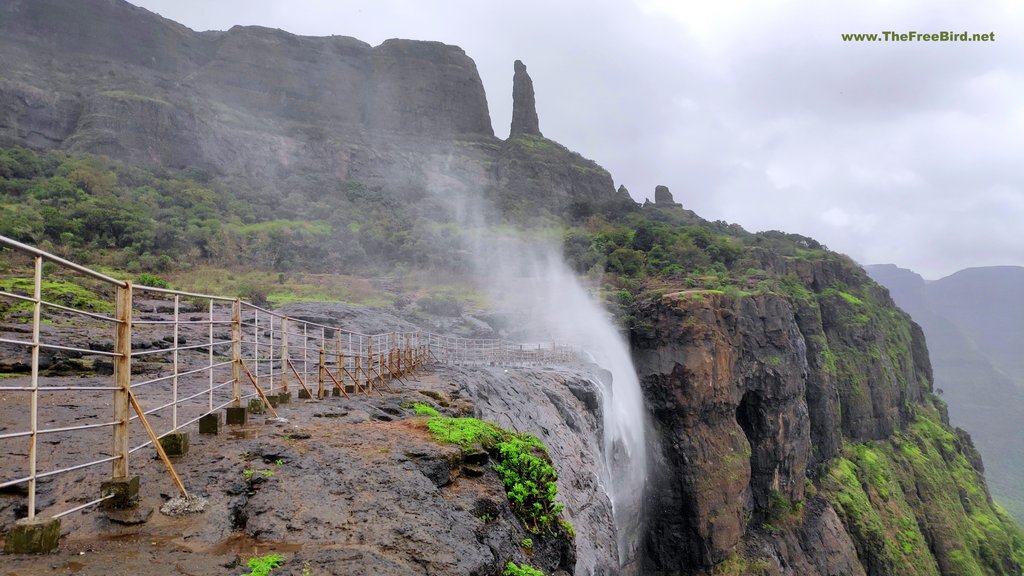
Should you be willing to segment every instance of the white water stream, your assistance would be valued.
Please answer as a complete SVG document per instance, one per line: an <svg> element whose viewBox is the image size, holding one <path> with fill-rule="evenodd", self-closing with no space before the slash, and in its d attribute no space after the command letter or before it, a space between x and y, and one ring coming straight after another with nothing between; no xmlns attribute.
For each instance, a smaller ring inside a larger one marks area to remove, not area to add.
<svg viewBox="0 0 1024 576"><path fill-rule="evenodd" d="M536 337L574 344L582 348L598 366L609 372L596 379L602 400L604 474L602 478L612 503L615 519L620 562L625 563L633 557L639 534L647 468L645 409L640 388L627 343L614 325L608 312L588 292L562 261L560 251L527 243L516 237L505 236L501 238L490 238L475 252L492 256L476 263L482 275L488 279L489 290L501 308L518 310Z"/></svg>

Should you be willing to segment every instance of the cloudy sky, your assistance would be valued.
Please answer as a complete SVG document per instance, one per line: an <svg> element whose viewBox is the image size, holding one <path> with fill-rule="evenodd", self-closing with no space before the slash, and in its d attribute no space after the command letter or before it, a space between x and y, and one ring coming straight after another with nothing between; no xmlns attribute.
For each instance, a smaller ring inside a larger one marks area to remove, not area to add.
<svg viewBox="0 0 1024 576"><path fill-rule="evenodd" d="M655 184L669 185L677 201L706 218L739 223L750 231L777 229L808 235L865 263L893 262L934 279L968 266L1024 263L1024 5L1016 0L945 1L941 0L774 1L590 0L584 1L390 0L132 0L137 4L197 30L226 29L236 24L259 24L305 35L348 35L375 45L394 37L444 41L461 46L476 62L486 88L496 135L506 137L511 117L512 62L523 59L534 81L542 133L603 165L639 200L652 196ZM843 42L841 33L880 33L886 31L995 33L995 42Z"/></svg>

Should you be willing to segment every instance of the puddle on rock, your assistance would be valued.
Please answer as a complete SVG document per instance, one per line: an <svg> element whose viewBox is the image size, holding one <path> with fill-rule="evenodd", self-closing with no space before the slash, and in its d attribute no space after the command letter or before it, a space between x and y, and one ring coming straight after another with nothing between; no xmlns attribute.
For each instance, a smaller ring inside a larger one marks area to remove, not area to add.
<svg viewBox="0 0 1024 576"><path fill-rule="evenodd" d="M254 439L259 437L259 428L234 428L229 430L229 434L231 438L240 439Z"/></svg>

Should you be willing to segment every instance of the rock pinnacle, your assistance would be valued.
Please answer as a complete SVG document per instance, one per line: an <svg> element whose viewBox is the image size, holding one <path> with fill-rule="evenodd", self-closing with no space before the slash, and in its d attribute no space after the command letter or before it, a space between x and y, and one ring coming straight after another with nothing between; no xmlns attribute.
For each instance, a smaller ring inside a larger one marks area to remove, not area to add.
<svg viewBox="0 0 1024 576"><path fill-rule="evenodd" d="M541 136L538 117L536 110L533 82L527 72L526 67L520 60L516 60L514 64L513 95L513 111L510 136L514 136L522 134L528 135Z"/></svg>

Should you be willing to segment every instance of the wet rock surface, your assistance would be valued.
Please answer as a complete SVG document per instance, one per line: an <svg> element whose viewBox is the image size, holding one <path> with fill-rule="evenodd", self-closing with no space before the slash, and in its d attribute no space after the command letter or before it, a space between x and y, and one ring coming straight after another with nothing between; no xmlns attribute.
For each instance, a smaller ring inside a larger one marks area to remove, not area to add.
<svg viewBox="0 0 1024 576"><path fill-rule="evenodd" d="M723 562L743 538L749 520L761 520L768 513L769 497L773 490L796 502L803 498L805 472L811 449L810 422L804 395L805 347L788 302L783 298L746 298L732 305L710 298L690 299L684 295L667 297L646 311L656 327L656 338L634 340L637 365L645 395L664 448L658 459L651 497L654 503L644 557L649 569L670 571Z"/></svg>
<svg viewBox="0 0 1024 576"><path fill-rule="evenodd" d="M549 574L612 574L617 570L610 505L597 478L600 461L592 435L598 424L565 383L586 387L585 372L434 366L381 394L294 402L279 406L280 420L252 415L247 426L227 426L220 436L192 434L191 452L173 462L191 494L208 502L203 513L176 515L155 512L178 495L165 469L148 451L137 452L130 466L141 479L139 508L111 515L92 509L64 517L59 552L42 557L4 556L5 575L47 574L55 570L106 576L151 573L153 565L170 574L220 574L245 571L245 561L253 556L280 552L286 563L274 573L353 574L499 574L509 560L538 567ZM500 480L490 466L486 452L437 443L410 407L412 402L427 402L448 416L474 415L520 431L534 433L547 443L559 474L560 498L577 530L576 541L527 533L512 512ZM93 496L84 492L104 478L107 470L96 469L39 483L41 515L51 506L58 510ZM7 491L0 495L0 517L4 525L23 514L24 493ZM62 450L89 452L88 439L63 439ZM20 406L3 396L0 411L6 415ZM91 411L96 407L80 405L68 410ZM520 545L527 537L534 541L531 550Z"/></svg>
<svg viewBox="0 0 1024 576"><path fill-rule="evenodd" d="M602 481L601 439L603 435L599 404L585 401L597 398L598 391L590 379L596 366L584 366L583 370L525 371L514 369L486 368L484 378L477 369L458 369L459 395L473 399L474 414L483 419L492 421L506 428L536 435L546 444L559 473L559 493L576 531L576 574L614 574L618 572L619 560L611 504Z"/></svg>
<svg viewBox="0 0 1024 576"><path fill-rule="evenodd" d="M787 293L732 294L711 290L683 290L638 303L630 310L636 319L631 341L636 367L661 445L654 456L641 574L902 574L1019 573L1015 549L1020 534L1002 511L987 512L992 503L981 474L983 463L964 432L950 428L944 405L931 392L931 369L921 329L894 305L888 293L841 256L815 261L775 258L766 251L763 264L793 281ZM951 559L950 550L981 550L976 557ZM902 528L903 543L897 547L885 541ZM979 526L991 527L984 539L971 541ZM930 451L930 460L906 458L905 454ZM961 531L949 526L972 526Z"/></svg>

